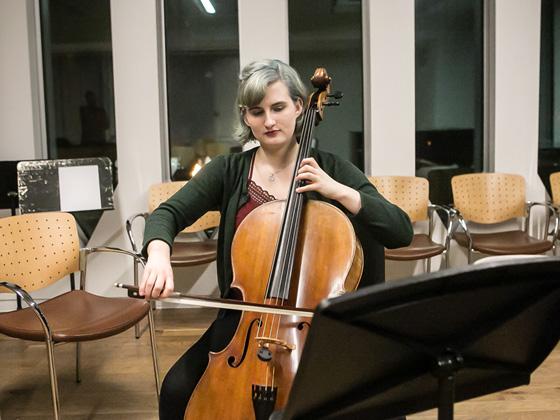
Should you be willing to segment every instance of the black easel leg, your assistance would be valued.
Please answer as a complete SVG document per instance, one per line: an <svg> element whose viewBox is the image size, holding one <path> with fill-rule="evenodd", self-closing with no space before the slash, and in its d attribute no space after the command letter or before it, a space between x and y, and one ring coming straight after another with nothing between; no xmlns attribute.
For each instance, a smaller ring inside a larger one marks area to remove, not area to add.
<svg viewBox="0 0 560 420"><path fill-rule="evenodd" d="M454 414L454 403L455 397L454 393L455 389L455 374L453 373L449 375L441 376L438 381L439 383L439 390L438 413L438 420L453 420Z"/></svg>

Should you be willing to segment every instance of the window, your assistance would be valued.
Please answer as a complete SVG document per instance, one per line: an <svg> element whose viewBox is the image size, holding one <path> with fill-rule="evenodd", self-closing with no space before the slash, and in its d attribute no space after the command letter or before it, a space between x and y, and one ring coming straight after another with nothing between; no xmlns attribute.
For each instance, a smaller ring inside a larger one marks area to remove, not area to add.
<svg viewBox="0 0 560 420"><path fill-rule="evenodd" d="M110 9L110 0L40 0L40 15L42 43L48 154L48 159L59 159L108 156L114 164L117 158L116 151ZM87 237L91 235L103 211L88 211L74 214ZM117 178L116 167L113 167L114 182Z"/></svg>
<svg viewBox="0 0 560 420"><path fill-rule="evenodd" d="M203 164L212 156L241 148L232 138L233 123L236 116L234 103L237 91L237 76L239 72L239 46L237 1L217 0L212 2L215 9L215 14L205 10L199 1L164 0L167 82L168 118L169 131L170 171L172 180L183 180L190 179L197 164Z"/></svg>
<svg viewBox="0 0 560 420"><path fill-rule="evenodd" d="M415 0L415 87L416 107L416 175L426 177L430 182L430 201L440 204L451 204L450 178L460 173L481 171L483 166L483 0Z"/></svg>
<svg viewBox="0 0 560 420"><path fill-rule="evenodd" d="M344 97L339 101L341 106L326 108L324 121L315 129L314 134L318 148L335 153L351 161L363 171L364 165L363 125L362 27L361 1L351 1L329 2L321 0L289 0L289 30L290 64L297 69L303 81L308 81L317 67L325 67L332 79L332 91L343 91ZM306 86L311 93L313 88L309 82Z"/></svg>
<svg viewBox="0 0 560 420"><path fill-rule="evenodd" d="M560 71L560 67L556 64L560 58L560 0L542 0L541 15L541 43L540 66L540 93L539 116L539 155L538 172L550 195L551 194L549 177L551 173L560 171L560 108L559 104L560 94L560 77L556 77Z"/></svg>

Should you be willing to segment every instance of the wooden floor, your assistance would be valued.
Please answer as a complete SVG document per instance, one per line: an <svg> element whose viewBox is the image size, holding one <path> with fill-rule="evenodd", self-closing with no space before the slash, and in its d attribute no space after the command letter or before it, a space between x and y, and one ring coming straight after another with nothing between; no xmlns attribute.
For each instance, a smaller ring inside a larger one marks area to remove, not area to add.
<svg viewBox="0 0 560 420"><path fill-rule="evenodd" d="M82 382L78 385L74 380L74 345L61 345L56 347L55 352L61 398L61 408L64 419L157 419L157 406L148 335L144 334L139 340L134 339L132 329L118 336L84 344L82 354ZM42 343L26 342L0 336L0 420L15 419L47 419L52 417L52 410L45 347ZM455 409L455 419L544 419L560 419L560 345L533 375L531 385L456 404ZM211 310L161 310L156 312L157 340L162 377L178 356L201 335L216 313ZM435 419L436 415L434 411L408 416L414 420Z"/></svg>

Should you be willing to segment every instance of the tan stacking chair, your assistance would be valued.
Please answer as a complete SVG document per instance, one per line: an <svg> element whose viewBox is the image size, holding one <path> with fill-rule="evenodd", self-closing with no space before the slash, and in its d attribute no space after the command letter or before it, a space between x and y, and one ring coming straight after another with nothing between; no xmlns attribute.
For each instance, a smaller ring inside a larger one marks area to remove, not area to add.
<svg viewBox="0 0 560 420"><path fill-rule="evenodd" d="M197 234L200 239L199 241L174 241L171 260L172 266L177 267L185 267L208 263L216 260L217 250L217 240L213 238L216 235L208 235L206 231L218 229L220 221L220 213L217 211L211 211L204 215L191 225L184 229L183 233ZM149 212L135 215L128 219L127 224L127 232L133 251L136 252L140 251L134 238L132 230L132 224L136 218L141 217L145 219L163 202L169 198L185 185L186 181L176 181L152 185L149 190L148 205Z"/></svg>
<svg viewBox="0 0 560 420"><path fill-rule="evenodd" d="M156 394L159 398L159 380L156 348L151 307L144 299L102 297L86 292L86 272L88 256L93 253L118 253L137 258L133 253L115 248L98 247L80 249L76 222L72 214L58 212L32 213L0 219L0 293L13 292L28 304L26 308L0 314L0 333L23 340L42 341L46 342L54 414L55 420L60 418L59 395L55 365L54 344L76 342L76 380L80 383L80 343L112 336L122 332L136 324L144 317L148 317L151 347L156 385ZM37 304L30 293L48 286L70 274L80 271L80 287Z"/></svg>
<svg viewBox="0 0 560 420"><path fill-rule="evenodd" d="M172 267L186 267L207 264L215 260L217 256L217 240L215 239L220 220L220 213L217 211L210 211L205 214L195 222L183 230L183 233L192 234L195 240L174 242L171 257L171 263ZM185 181L175 181L156 184L150 187L148 195L148 213L141 213L134 215L127 220L126 225L127 234L130 241L133 252L139 256L140 248L134 237L133 230L133 223L138 218L147 219L150 213L154 211L160 204L168 199L187 183ZM136 260L134 268L134 284L138 286L138 263ZM141 335L138 325L135 330L137 339Z"/></svg>
<svg viewBox="0 0 560 420"><path fill-rule="evenodd" d="M452 189L454 201L454 217L462 232L454 230L453 237L460 245L468 249L468 262L471 264L473 251L490 255L539 254L549 251L553 246L553 242L547 239L550 216L553 215L553 208L546 203L530 202L525 202L525 182L522 176L513 174L495 173L477 173L456 176L452 178ZM540 238L529 235L530 217L532 208L537 205L546 206L548 215L546 226ZM521 222L518 229L488 233L472 233L468 225L472 222L485 225L489 227L513 219L517 219Z"/></svg>
<svg viewBox="0 0 560 420"><path fill-rule="evenodd" d="M373 176L368 178L370 181L385 198L405 211L408 215L412 223L423 221L428 221L428 232L415 234L410 245L405 247L385 250L385 258L389 260L406 261L426 259L426 271L431 272L431 257L441 254L446 268L448 264L449 236L450 225L450 210L442 206L429 203L429 182L424 178L409 176ZM443 243L439 243L432 240L432 236L435 218L438 210L446 212L447 216L446 224L448 225Z"/></svg>

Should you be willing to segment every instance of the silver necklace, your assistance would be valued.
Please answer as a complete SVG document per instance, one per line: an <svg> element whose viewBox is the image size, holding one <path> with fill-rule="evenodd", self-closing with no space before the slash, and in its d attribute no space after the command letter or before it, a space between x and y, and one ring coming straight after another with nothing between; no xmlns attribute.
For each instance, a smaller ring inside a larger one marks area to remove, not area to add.
<svg viewBox="0 0 560 420"><path fill-rule="evenodd" d="M282 168L276 171L270 173L267 178L270 183L274 183L276 180L276 175L283 171L292 165L292 162L289 163L289 164ZM261 168L257 166L257 170L262 174L262 170Z"/></svg>
<svg viewBox="0 0 560 420"><path fill-rule="evenodd" d="M271 172L269 176L268 177L268 181L272 183L274 183L276 180L276 175L283 171L292 165L291 164L291 163L289 164L283 168L274 172Z"/></svg>
<svg viewBox="0 0 560 420"><path fill-rule="evenodd" d="M286 168L284 168L280 170L275 172L270 173L270 175L268 177L269 182L274 183L276 179L275 175L282 171L282 170Z"/></svg>

